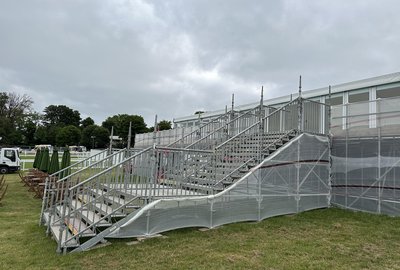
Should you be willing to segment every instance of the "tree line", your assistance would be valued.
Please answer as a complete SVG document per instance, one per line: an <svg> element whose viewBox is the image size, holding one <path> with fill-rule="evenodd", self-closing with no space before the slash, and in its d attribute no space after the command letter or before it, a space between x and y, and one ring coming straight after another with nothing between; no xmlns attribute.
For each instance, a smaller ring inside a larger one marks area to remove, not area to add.
<svg viewBox="0 0 400 270"><path fill-rule="evenodd" d="M132 135L153 131L155 127L147 127L143 117L139 115L119 114L108 117L103 121L101 125L96 125L93 119L89 117L82 119L79 111L75 110L64 105L50 105L44 108L42 113L33 110L33 99L27 95L22 95L11 92L0 92L0 145L19 146L30 146L38 144L49 144L61 147L76 145L82 145L89 149L93 148L105 148L109 143L110 133L113 126L115 136L121 137L118 147L123 147L127 144L129 129L129 124L132 123ZM157 130L163 130L171 129L171 121L163 120L158 123Z"/></svg>

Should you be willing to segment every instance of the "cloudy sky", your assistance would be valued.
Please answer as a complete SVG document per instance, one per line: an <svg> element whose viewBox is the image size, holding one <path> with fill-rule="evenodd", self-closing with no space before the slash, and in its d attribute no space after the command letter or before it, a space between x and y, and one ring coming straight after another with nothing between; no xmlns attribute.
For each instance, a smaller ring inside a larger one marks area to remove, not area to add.
<svg viewBox="0 0 400 270"><path fill-rule="evenodd" d="M151 127L155 113L162 119L171 120L175 117L190 115L199 110L220 110L230 103L230 96L234 91L237 105L258 101L261 84L265 87L266 97L277 97L297 91L298 76L302 73L304 90L400 71L400 2L387 0L376 1L320 0L257 1L237 0L67 0L63 1L49 0L0 0L0 91L10 91L29 94L34 99L36 111L41 111L50 104L63 104L80 111L83 117L90 116L99 124L108 116L120 113L137 114L144 116L147 123Z"/></svg>

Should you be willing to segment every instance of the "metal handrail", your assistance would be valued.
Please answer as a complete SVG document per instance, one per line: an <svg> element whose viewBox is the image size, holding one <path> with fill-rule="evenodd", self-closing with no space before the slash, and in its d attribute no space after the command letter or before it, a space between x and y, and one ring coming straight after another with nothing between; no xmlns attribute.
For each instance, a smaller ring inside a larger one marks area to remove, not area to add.
<svg viewBox="0 0 400 270"><path fill-rule="evenodd" d="M97 224L111 216L115 213L121 209L125 207L131 203L135 200L139 198L139 196L136 196L124 204L123 204L116 208L109 214L102 217L97 221L91 224L81 231L75 235L64 241L64 245L68 242L78 237L84 233L86 231L97 225Z"/></svg>
<svg viewBox="0 0 400 270"><path fill-rule="evenodd" d="M110 155L109 155L98 161L97 161L89 166L81 169L70 174L56 181L56 183L58 183L64 181L69 178L75 175L80 173L85 170L102 162L111 157L113 157L127 150L124 148Z"/></svg>
<svg viewBox="0 0 400 270"><path fill-rule="evenodd" d="M92 156L90 156L71 165L56 172L50 175L50 177L55 177L56 175L61 173L62 172L72 168L73 167L81 163L83 163L93 158L102 154L103 154L109 150L110 149L106 149Z"/></svg>
<svg viewBox="0 0 400 270"><path fill-rule="evenodd" d="M118 154L125 150L125 149L120 150L115 153L114 153L103 158L101 160L91 164L89 166L85 167L73 172L70 174L60 179L57 179L57 175L58 175L63 171L67 170L77 165L78 164L84 164L84 162L102 155L108 151L108 149L107 149L100 152L81 161L73 164L53 174L46 178L45 185L46 189L43 195L42 201L41 220L43 215L43 212L52 207L46 207L47 202L48 203L50 196L49 192L53 189L52 185L59 184L62 182L64 182L69 179L73 176L78 174L99 163L102 162L108 158L109 158ZM51 205L53 205L53 202L51 202Z"/></svg>
<svg viewBox="0 0 400 270"><path fill-rule="evenodd" d="M186 135L185 135L177 140L167 145L167 146L171 146L179 142L184 140L186 138L196 133L200 130L206 127L207 126L217 122L221 119L227 116L229 112L230 113L232 112L230 111L226 112L228 113L225 113L218 117L212 120L212 121L201 126L197 129L193 131Z"/></svg>
<svg viewBox="0 0 400 270"><path fill-rule="evenodd" d="M271 113L264 117L259 121L250 126L226 141L215 147L215 150L217 150L225 145L243 134L254 127L260 124L266 119L278 113L279 112L284 110L285 108L293 103L297 102L300 98L297 98L289 102L280 108Z"/></svg>
<svg viewBox="0 0 400 270"><path fill-rule="evenodd" d="M250 162L255 160L256 157L252 157L246 161L241 165L228 174L216 183L213 185L216 186L225 180ZM283 135L271 143L269 144L260 151L263 152L271 146L274 145L283 138L291 133L295 131L295 129L293 129L287 132Z"/></svg>
<svg viewBox="0 0 400 270"><path fill-rule="evenodd" d="M79 211L79 212L83 212L78 210L85 210L83 209L91 203L92 202L87 202L89 203L82 204L82 206L73 210L68 213L68 216ZM117 191L114 189L110 189L109 191L105 192L101 195L95 198L96 200L102 198L106 196L113 191ZM53 220L52 224L55 224L61 220L62 220L62 217L60 217L58 218ZM59 206L62 204L60 203L56 204Z"/></svg>
<svg viewBox="0 0 400 270"><path fill-rule="evenodd" d="M79 183L68 189L70 191L74 191L72 190L76 189L84 184L85 184L102 175L106 173L128 161L154 148L151 146L135 154L108 168L98 173Z"/></svg>
<svg viewBox="0 0 400 270"><path fill-rule="evenodd" d="M168 150L173 151L191 152L208 153L214 153L214 151L210 150L193 149L181 148L166 147L160 146L155 146L156 150L157 149L168 151Z"/></svg>
<svg viewBox="0 0 400 270"><path fill-rule="evenodd" d="M243 117L248 115L251 114L252 110L258 108L256 107L242 114L228 122L222 126L215 130L211 133L204 137L194 142L186 147L184 148L188 148L191 147L196 144L204 140L210 136L213 135L222 129L227 128L225 127L232 123Z"/></svg>

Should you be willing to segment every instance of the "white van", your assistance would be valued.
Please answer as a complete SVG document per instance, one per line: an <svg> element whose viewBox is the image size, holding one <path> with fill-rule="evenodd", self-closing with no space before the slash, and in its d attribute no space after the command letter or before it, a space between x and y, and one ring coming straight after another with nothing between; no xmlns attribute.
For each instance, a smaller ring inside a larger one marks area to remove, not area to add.
<svg viewBox="0 0 400 270"><path fill-rule="evenodd" d="M0 174L4 174L6 173L18 171L20 168L21 161L19 156L19 152L17 148L0 148Z"/></svg>

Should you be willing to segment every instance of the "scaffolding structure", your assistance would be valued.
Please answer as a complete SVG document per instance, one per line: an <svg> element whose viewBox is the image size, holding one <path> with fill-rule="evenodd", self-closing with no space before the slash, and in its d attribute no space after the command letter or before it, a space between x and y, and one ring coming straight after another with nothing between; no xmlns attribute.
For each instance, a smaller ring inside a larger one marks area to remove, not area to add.
<svg viewBox="0 0 400 270"><path fill-rule="evenodd" d="M330 206L330 198L329 133L330 119L330 107L326 104L304 99L300 96L279 108L266 107L261 101L259 106L244 112L230 111L165 146L158 144L155 131L152 145L143 149L123 149L93 161L86 167L72 165L70 175L61 178L57 173L47 179L40 223L47 226L47 233L52 235L58 243L58 252L77 251L85 250L107 238L146 236L173 229L187 227L214 227L223 224L249 220L261 220L268 217Z"/></svg>
<svg viewBox="0 0 400 270"><path fill-rule="evenodd" d="M332 126L331 131L333 136L332 147L332 204L348 209L398 216L400 215L400 112L399 108L400 98L391 98L372 101L355 103L332 107Z"/></svg>

